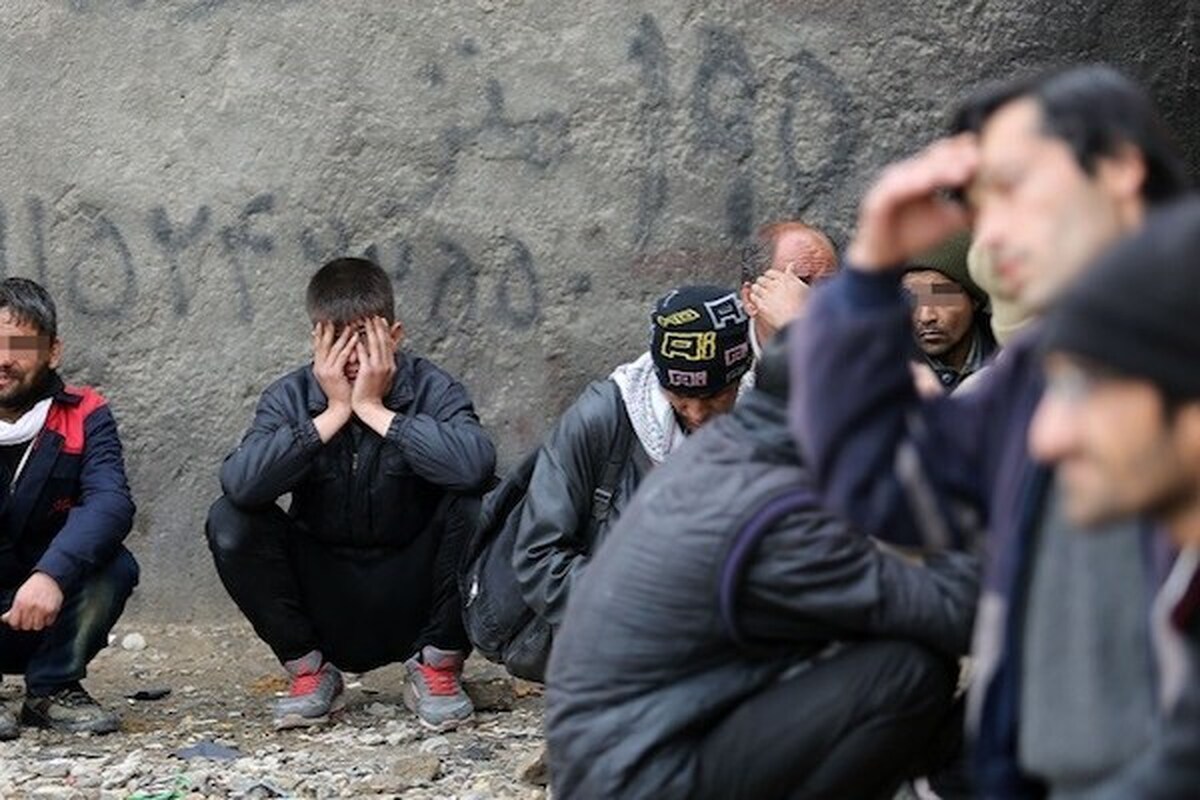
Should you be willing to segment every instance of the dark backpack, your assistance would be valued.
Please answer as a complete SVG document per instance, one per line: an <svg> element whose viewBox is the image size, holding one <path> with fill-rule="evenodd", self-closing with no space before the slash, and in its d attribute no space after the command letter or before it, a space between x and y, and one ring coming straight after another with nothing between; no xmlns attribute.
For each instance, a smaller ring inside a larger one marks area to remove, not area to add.
<svg viewBox="0 0 1200 800"><path fill-rule="evenodd" d="M551 628L545 620L537 616L524 600L513 567L514 545L525 499L540 449L528 455L484 497L478 525L465 547L459 573L459 584L465 630L474 648L488 660L504 665L513 676L543 682L552 638ZM618 428L599 484L593 492L592 508L587 523L594 531L608 519L616 486L629 455L634 432L618 390L616 397Z"/></svg>

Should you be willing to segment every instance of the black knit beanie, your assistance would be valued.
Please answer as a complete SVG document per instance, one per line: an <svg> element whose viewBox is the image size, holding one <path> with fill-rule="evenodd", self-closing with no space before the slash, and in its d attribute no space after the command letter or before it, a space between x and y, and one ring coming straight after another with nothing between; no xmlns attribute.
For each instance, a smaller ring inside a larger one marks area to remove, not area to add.
<svg viewBox="0 0 1200 800"><path fill-rule="evenodd" d="M1200 198L1192 196L1150 213L1142 229L1110 249L1072 286L1047 316L1043 349L1077 355L1127 377L1146 379L1159 387L1169 398L1180 399L1200 398Z"/></svg>
<svg viewBox="0 0 1200 800"><path fill-rule="evenodd" d="M715 286L684 286L671 291L657 302L651 316L651 353L660 385L674 393L687 396L706 396L715 394L740 379L751 368L752 358L749 342L749 319L736 292Z"/></svg>

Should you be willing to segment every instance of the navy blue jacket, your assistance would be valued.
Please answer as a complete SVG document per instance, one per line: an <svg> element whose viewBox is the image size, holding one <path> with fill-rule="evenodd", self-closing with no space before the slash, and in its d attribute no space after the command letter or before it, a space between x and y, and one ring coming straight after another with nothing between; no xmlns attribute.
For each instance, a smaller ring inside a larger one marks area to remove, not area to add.
<svg viewBox="0 0 1200 800"><path fill-rule="evenodd" d="M66 387L54 376L53 400L45 425L34 441L33 449L15 487L0 486L0 588L18 587L35 570L54 578L66 595L76 589L91 573L114 557L131 528L135 509L126 477L121 444L113 417L104 398L89 388Z"/></svg>
<svg viewBox="0 0 1200 800"><path fill-rule="evenodd" d="M1041 515L1051 473L1031 460L1026 443L1028 426L1044 386L1033 331L1011 343L973 392L924 402L918 398L908 367L911 344L910 310L901 291L899 273L867 274L848 268L814 296L806 321L792 330L792 427L809 454L826 504L870 534L902 544L942 547L969 547L986 522L986 570L978 620L981 631L993 630L989 652L976 652L983 664L970 720L976 725L975 766L980 791L987 797L1036 797L1044 791L1021 774L1017 762L1017 717L1019 706L1020 622L1032 534Z"/></svg>

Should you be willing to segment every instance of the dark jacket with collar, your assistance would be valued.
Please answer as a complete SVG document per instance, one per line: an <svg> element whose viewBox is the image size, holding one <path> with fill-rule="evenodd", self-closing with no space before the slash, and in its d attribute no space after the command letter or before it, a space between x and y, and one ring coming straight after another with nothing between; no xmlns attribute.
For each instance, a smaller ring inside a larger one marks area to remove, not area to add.
<svg viewBox="0 0 1200 800"><path fill-rule="evenodd" d="M708 423L663 464L649 474L576 585L551 656L547 693L547 735L556 796L684 798L695 795L696 742L744 698L775 681L786 668L823 650L831 641L867 637L906 637L949 655L966 651L978 581L976 559L960 554L935 556L926 569L887 554L813 502L780 519L752 552L743 571L735 611L740 631L753 647L735 645L722 614L723 566L744 523L772 499L812 483L786 428L784 404L760 391L750 391L731 412Z"/></svg>
<svg viewBox="0 0 1200 800"><path fill-rule="evenodd" d="M126 477L121 444L115 421L104 398L90 388L65 386L56 374L49 392L53 399L44 427L33 441L32 450L14 488L4 485L0 521L0 588L19 586L34 570L52 576L64 593L72 593L95 570L115 557L131 528L135 509Z"/></svg>
<svg viewBox="0 0 1200 800"><path fill-rule="evenodd" d="M988 798L1041 797L1047 788L1023 773L1017 759L1024 617L1034 539L1044 513L1051 472L1033 461L1026 443L1029 424L1044 387L1035 328L1021 335L1000 353L980 383L969 393L920 401L907 365L911 343L910 311L896 273L868 274L845 268L815 295L803 323L792 332L792 428L810 456L824 502L868 533L901 544L940 547L970 547L986 525L986 564L976 640L976 670L968 716L975 739L973 756L978 792Z"/></svg>
<svg viewBox="0 0 1200 800"><path fill-rule="evenodd" d="M555 629L561 623L571 588L598 547L650 469L650 460L632 431L627 462L618 474L606 519L592 523L593 495L601 481L621 426L631 426L618 386L612 379L591 383L571 407L566 410L540 450L521 511L521 517L514 539L513 566L523 596L531 608Z"/></svg>
<svg viewBox="0 0 1200 800"><path fill-rule="evenodd" d="M425 528L446 491L472 493L481 491L495 472L495 447L481 427L468 394L462 385L427 359L397 353L395 379L383 405L397 413L385 438L353 420L323 445L312 420L328 406L310 364L285 375L263 392L252 423L239 446L225 460L219 473L223 491L235 505L250 508L269 506L285 493L293 493L289 515L320 541L351 547L402 547Z"/></svg>

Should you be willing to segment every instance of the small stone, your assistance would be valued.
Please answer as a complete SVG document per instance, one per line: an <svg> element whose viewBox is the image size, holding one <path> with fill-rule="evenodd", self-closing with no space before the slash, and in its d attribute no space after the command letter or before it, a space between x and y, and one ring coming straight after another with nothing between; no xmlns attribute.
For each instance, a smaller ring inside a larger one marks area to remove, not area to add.
<svg viewBox="0 0 1200 800"><path fill-rule="evenodd" d="M477 711L511 711L514 707L517 699L512 680L506 677L492 677L470 682L465 685L465 690L470 697Z"/></svg>
<svg viewBox="0 0 1200 800"><path fill-rule="evenodd" d="M52 760L44 761L35 764L33 770L38 776L53 778L63 778L69 775L71 770L72 764L69 760L61 759L56 759Z"/></svg>
<svg viewBox="0 0 1200 800"><path fill-rule="evenodd" d="M122 649L132 652L141 651L145 649L147 645L146 639L139 633L134 632L126 635L122 638L121 643Z"/></svg>
<svg viewBox="0 0 1200 800"><path fill-rule="evenodd" d="M366 712L372 716L381 717L393 717L397 715L397 710L395 706L377 702L373 702L366 707Z"/></svg>
<svg viewBox="0 0 1200 800"><path fill-rule="evenodd" d="M67 786L41 786L33 788L27 796L39 800L75 800L82 797L81 793L73 787Z"/></svg>
<svg viewBox="0 0 1200 800"><path fill-rule="evenodd" d="M520 763L517 772L517 779L526 784L541 787L548 785L548 768L546 762L546 747L541 747L535 752L526 756Z"/></svg>
<svg viewBox="0 0 1200 800"><path fill-rule="evenodd" d="M448 755L452 750L450 742L445 736L438 735L429 738L422 741L418 748L419 752L423 754L429 754Z"/></svg>

